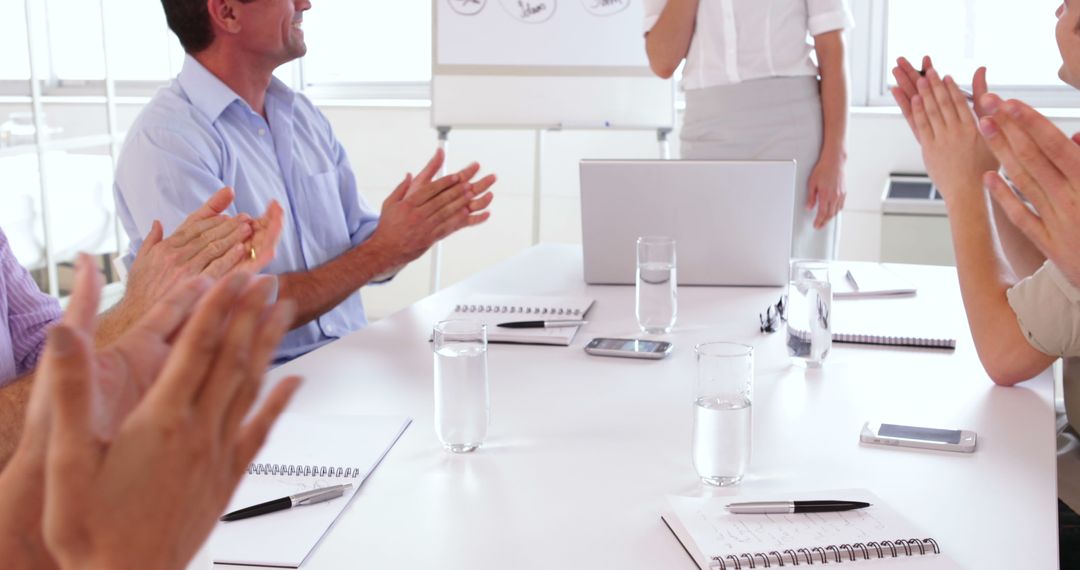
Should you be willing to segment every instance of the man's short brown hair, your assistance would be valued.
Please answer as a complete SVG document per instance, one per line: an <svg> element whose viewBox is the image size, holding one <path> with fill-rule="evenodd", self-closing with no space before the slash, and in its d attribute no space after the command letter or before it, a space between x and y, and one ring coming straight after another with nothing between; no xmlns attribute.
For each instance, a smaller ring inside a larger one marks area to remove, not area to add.
<svg viewBox="0 0 1080 570"><path fill-rule="evenodd" d="M169 28L176 34L184 50L190 54L196 54L208 48L213 42L214 34L207 6L207 0L161 0ZM239 0L245 4L255 0Z"/></svg>

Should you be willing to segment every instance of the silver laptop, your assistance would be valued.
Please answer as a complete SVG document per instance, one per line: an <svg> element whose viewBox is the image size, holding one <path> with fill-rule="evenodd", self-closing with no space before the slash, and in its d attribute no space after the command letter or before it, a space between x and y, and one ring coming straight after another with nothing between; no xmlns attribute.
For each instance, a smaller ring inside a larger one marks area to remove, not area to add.
<svg viewBox="0 0 1080 570"><path fill-rule="evenodd" d="M588 160L580 162L582 225L585 281L592 284L634 284L636 267L636 238L647 235L670 236L676 240L677 276L679 285L781 286L787 283L792 239L795 175L795 161L617 160Z"/></svg>

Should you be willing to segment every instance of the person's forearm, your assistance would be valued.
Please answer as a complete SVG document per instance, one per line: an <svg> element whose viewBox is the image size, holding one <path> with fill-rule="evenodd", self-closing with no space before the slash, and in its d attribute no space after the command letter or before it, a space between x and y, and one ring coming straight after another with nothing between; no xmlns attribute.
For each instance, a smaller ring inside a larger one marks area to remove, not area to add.
<svg viewBox="0 0 1080 570"><path fill-rule="evenodd" d="M992 207L996 234L1000 242L1006 258L1017 278L1022 279L1033 274L1045 263L1046 258L1022 232L1011 222L995 201Z"/></svg>
<svg viewBox="0 0 1080 570"><path fill-rule="evenodd" d="M0 389L0 471L5 467L12 456L18 444L20 438L33 383L34 374L30 373L17 379Z"/></svg>
<svg viewBox="0 0 1080 570"><path fill-rule="evenodd" d="M1008 302L1007 291L1017 280L1001 252L991 219L989 198L977 179L970 188L954 189L948 193L953 197L946 202L954 245L960 287L971 333L981 362L994 382L1003 385L1011 385L1035 376L1053 362L1054 358L1035 350L1024 337L1014 312Z"/></svg>
<svg viewBox="0 0 1080 570"><path fill-rule="evenodd" d="M294 329L328 312L361 287L396 267L403 265L402 261L392 257L387 250L369 239L340 256L310 271L283 274L278 276L279 282L278 299L291 299L297 303L297 315L293 324Z"/></svg>
<svg viewBox="0 0 1080 570"><path fill-rule="evenodd" d="M815 47L819 62L820 86L822 107L823 135L820 160L829 160L842 161L846 159L845 142L849 108L848 77L842 32L838 31L815 36Z"/></svg>
<svg viewBox="0 0 1080 570"><path fill-rule="evenodd" d="M699 0L669 0L656 23L646 35L646 50L651 68L655 74L665 79L670 78L686 56L694 33Z"/></svg>

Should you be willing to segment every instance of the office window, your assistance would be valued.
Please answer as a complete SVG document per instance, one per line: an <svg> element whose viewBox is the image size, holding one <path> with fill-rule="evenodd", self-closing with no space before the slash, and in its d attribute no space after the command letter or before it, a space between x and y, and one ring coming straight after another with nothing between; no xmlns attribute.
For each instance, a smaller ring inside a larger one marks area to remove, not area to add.
<svg viewBox="0 0 1080 570"><path fill-rule="evenodd" d="M431 0L395 0L376 3L361 1L354 2L316 3L304 16L304 27L308 53L303 62L305 84L428 82L431 74Z"/></svg>
<svg viewBox="0 0 1080 570"><path fill-rule="evenodd" d="M25 6L23 0L0 0L0 7L10 23L0 27L4 33L0 33L0 60L0 80L27 80L30 75L27 41Z"/></svg>
<svg viewBox="0 0 1080 570"><path fill-rule="evenodd" d="M885 78L889 85L896 85L889 71L898 56L904 56L917 64L925 54L931 55L939 71L953 75L962 84L969 84L975 70L982 64L988 67L988 78L992 89L1006 87L1045 89L1064 86L1057 76L1061 61L1055 40L1056 10L1062 0L1027 0L1023 2L1006 2L999 0L892 0L887 3L887 38Z"/></svg>

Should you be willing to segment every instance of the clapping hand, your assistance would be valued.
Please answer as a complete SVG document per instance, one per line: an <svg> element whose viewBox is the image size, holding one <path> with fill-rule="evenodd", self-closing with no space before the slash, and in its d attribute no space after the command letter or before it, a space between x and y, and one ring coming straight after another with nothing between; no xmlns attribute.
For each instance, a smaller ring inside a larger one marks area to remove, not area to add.
<svg viewBox="0 0 1080 570"><path fill-rule="evenodd" d="M273 280L240 273L225 278L198 299L148 390L118 422L115 432L104 438L97 429L102 393L90 335L67 322L51 330L33 396L36 414L51 409L47 419L34 417L35 424L46 424L48 434L43 527L44 541L60 566L126 567L135 562L156 568L183 568L211 530L248 465L299 383L296 377L279 383L251 419L245 421L258 393L263 374L295 311L290 302L267 306ZM204 293L205 284L192 289Z"/></svg>
<svg viewBox="0 0 1080 570"><path fill-rule="evenodd" d="M984 181L992 196L1012 223L1049 259L1059 268L1074 285L1080 286L1080 146L1080 133L1070 139L1045 117L1020 101L1003 101L994 94L983 95L982 105L993 114L980 120L980 129L996 157L1000 160L1014 185L1034 209L1034 213L996 171L985 172Z"/></svg>

